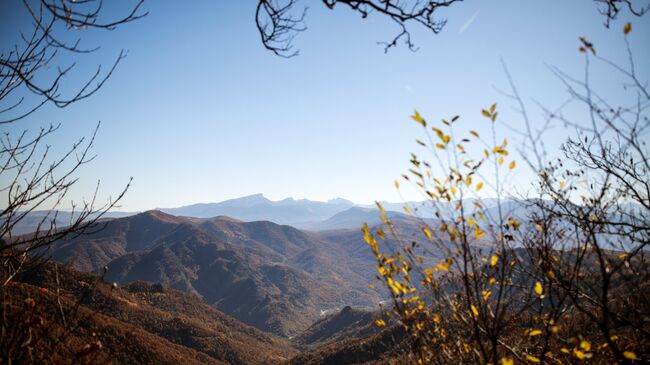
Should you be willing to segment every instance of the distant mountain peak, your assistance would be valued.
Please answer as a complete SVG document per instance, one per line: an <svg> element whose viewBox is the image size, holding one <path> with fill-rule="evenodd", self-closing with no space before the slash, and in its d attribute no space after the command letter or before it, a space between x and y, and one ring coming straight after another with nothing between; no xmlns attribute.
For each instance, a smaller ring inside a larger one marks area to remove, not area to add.
<svg viewBox="0 0 650 365"><path fill-rule="evenodd" d="M353 206L354 204L354 203L346 199L342 198L334 198L328 200L327 203L334 204L340 204Z"/></svg>
<svg viewBox="0 0 650 365"><path fill-rule="evenodd" d="M255 193L257 194L253 194L237 198L231 199L228 200L248 201L266 201L264 202L271 201L265 197L263 193Z"/></svg>
<svg viewBox="0 0 650 365"><path fill-rule="evenodd" d="M176 222L180 219L178 217L161 211L162 210L155 209L153 210L149 210L135 215L137 216L148 217L149 217L164 221L171 222Z"/></svg>
<svg viewBox="0 0 650 365"><path fill-rule="evenodd" d="M245 206L250 206L260 204L265 204L273 202L267 198L261 193L256 193L258 194L254 194L242 197L230 199L219 203L212 203L215 204L220 204L226 206L232 205Z"/></svg>
<svg viewBox="0 0 650 365"><path fill-rule="evenodd" d="M203 218L209 218L219 216L227 216L244 221L251 221L266 220L281 224L295 225L304 222L318 221L326 219L341 211L355 205L347 200L338 198L327 201L314 201L307 199L296 199L291 197L276 201L268 199L263 194L259 193L215 203L206 203L196 204L174 208L163 209L164 212L179 216Z"/></svg>

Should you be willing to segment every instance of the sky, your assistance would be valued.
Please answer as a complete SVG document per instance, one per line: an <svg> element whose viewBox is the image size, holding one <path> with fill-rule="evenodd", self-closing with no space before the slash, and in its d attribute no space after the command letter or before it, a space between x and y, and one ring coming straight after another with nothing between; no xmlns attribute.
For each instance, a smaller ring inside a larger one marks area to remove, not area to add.
<svg viewBox="0 0 650 365"><path fill-rule="evenodd" d="M415 53L402 45L387 52L376 42L388 40L399 31L393 23L374 14L365 19L341 6L329 11L319 0L302 0L309 8L306 19L307 30L297 35L294 44L300 55L289 59L279 58L263 48L254 21L256 1L204 1L181 5L178 1L147 1L143 8L149 16L113 31L84 33L83 41L102 48L91 55L61 56L60 63L77 62L80 68L65 82L72 89L91 74L99 63L107 68L122 48L128 53L106 85L92 97L63 109L47 106L19 123L0 127L0 132L13 134L60 122L61 128L49 141L53 155L62 152L79 138L90 135L100 120L101 126L92 151L98 157L78 173L78 179L67 200L79 200L91 196L99 179L101 198L118 193L132 176L134 181L118 210L133 211L219 201L260 192L274 200L290 197L323 200L340 197L364 204L377 200L397 201L418 197L407 192L400 197L392 183L409 168L410 153L418 150L414 140L422 137L422 130L409 117L416 108L429 121L460 114L463 127L487 134L490 125L480 114L481 109L497 101L503 119L518 127L521 120L512 103L498 91L509 87L500 62L505 62L525 102L530 104L534 123L540 119L534 103L557 106L566 98L561 84L549 70L551 64L571 74L582 75L585 57L577 51L581 34L593 42L599 53L619 63L626 60L622 28L628 20L634 25L629 38L638 65L650 65L650 20L623 13L607 30L593 0L524 1L520 0L464 1L439 12L449 22L438 36L414 26L411 33L418 49ZM25 26L16 6L0 4L2 51L11 47L17 30ZM527 187L534 175L522 168L511 180ZM595 85L615 89L606 71L594 75ZM553 130L548 146L556 147L568 131ZM517 136L504 128L503 135L516 142ZM649 80L648 69L638 68L642 79ZM109 9L112 16L124 9Z"/></svg>

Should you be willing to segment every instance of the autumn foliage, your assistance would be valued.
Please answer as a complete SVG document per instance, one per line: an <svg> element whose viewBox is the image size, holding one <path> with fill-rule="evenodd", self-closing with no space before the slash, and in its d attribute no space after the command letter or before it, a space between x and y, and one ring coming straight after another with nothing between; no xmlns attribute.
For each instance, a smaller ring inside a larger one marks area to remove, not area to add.
<svg viewBox="0 0 650 365"><path fill-rule="evenodd" d="M432 124L416 111L411 118L423 128L426 139L415 141L431 155L430 161L412 154L411 167L402 179L428 199L425 207L404 206L404 210L422 223L420 237L407 236L390 220L381 204L377 203L384 225L374 230L363 226L364 238L375 255L379 280L390 290L392 304L375 324L386 327L388 320L395 320L409 332L412 361L420 364L477 363L501 364L528 363L630 363L650 360L650 273L646 255L650 238L650 156L645 140L650 123L646 112L650 97L635 73L632 55L627 69L596 55L595 46L582 36L580 50L585 56L586 78L574 79L556 69L551 70L566 87L571 99L583 107L587 114L574 120L542 107L544 122L534 127L508 73L512 92L510 97L519 107L524 124L521 144L515 148L501 135L499 112L496 103L484 108L477 122L488 124L491 134L485 137L468 127L459 115ZM610 67L624 78L629 105L612 105L590 86L589 71L594 60ZM551 159L542 143L546 131L553 122L567 126L572 132L560 146L560 155ZM508 190L513 173L522 168L530 169L536 178L527 196L515 196ZM429 209L436 219L419 219L418 209ZM632 27L628 23L623 31L629 53L628 35ZM398 247L383 244L389 235ZM483 196L495 197L488 208Z"/></svg>

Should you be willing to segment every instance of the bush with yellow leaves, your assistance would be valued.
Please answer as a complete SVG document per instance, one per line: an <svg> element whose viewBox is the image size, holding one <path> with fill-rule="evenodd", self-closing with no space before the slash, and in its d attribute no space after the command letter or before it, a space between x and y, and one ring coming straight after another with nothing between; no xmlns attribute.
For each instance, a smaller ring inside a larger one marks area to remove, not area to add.
<svg viewBox="0 0 650 365"><path fill-rule="evenodd" d="M393 307L384 314L397 320L410 334L413 361L420 364L479 363L501 364L528 363L626 363L650 361L650 273L646 255L650 241L650 154L646 142L650 127L648 90L636 75L631 55L628 69L596 55L594 44L581 37L586 70L584 80L573 78L552 67L552 71L566 87L571 99L587 107L587 122L571 120L558 110L550 111L542 107L545 115L541 128L534 128L507 70L512 93L524 120L523 141L513 154L507 139L499 138L499 112L495 103L481 111L482 122L490 124L491 135L484 139L475 130L463 130L459 115L431 125L417 110L411 118L423 128L426 139L416 141L432 155L431 162L412 154L410 170L402 178L428 198L427 208L404 206L422 232L416 240L404 234L397 223L392 222L379 202L383 226L374 230L364 224L363 234L376 259L379 280L389 289ZM590 63L596 61L622 74L631 105L615 106L591 88L589 77ZM513 198L508 192L512 173L518 169L514 154L537 176L532 196ZM560 157L548 162L543 142L549 127L558 122L576 131L561 144ZM630 23L624 27L624 38L630 55ZM431 209L435 219L422 219L419 209ZM482 199L483 193L495 198L489 208ZM396 243L395 248L382 243L389 235ZM376 325L385 326L387 321L378 320Z"/></svg>

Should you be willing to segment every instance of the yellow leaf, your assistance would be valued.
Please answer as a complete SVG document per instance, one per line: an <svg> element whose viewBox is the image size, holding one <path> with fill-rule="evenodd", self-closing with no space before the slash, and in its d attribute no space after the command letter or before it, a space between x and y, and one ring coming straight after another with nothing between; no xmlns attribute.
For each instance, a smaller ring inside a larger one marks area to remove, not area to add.
<svg viewBox="0 0 650 365"><path fill-rule="evenodd" d="M490 296L492 292L489 290L484 290L483 289L482 294L483 299L487 301L487 300Z"/></svg>
<svg viewBox="0 0 650 365"><path fill-rule="evenodd" d="M503 164L504 160L504 158L503 157L499 157L498 160L498 164L501 165Z"/></svg>
<svg viewBox="0 0 650 365"><path fill-rule="evenodd" d="M476 190L477 192L480 191L483 186L483 182L479 182L476 186Z"/></svg>
<svg viewBox="0 0 650 365"><path fill-rule="evenodd" d="M423 175L419 172L413 169L409 169L409 173L410 172L415 175L421 179L423 179Z"/></svg>
<svg viewBox="0 0 650 365"><path fill-rule="evenodd" d="M477 239L479 239L486 235L486 232L480 230L478 225L475 225L474 228L474 234Z"/></svg>
<svg viewBox="0 0 650 365"><path fill-rule="evenodd" d="M580 345L580 349L581 348L586 351L590 351L591 350L591 346L590 342L586 341L581 341Z"/></svg>
<svg viewBox="0 0 650 365"><path fill-rule="evenodd" d="M514 360L512 358L508 358L504 357L502 358L501 359L501 365L514 365Z"/></svg>
<svg viewBox="0 0 650 365"><path fill-rule="evenodd" d="M490 265L493 266L495 266L498 262L498 256L494 255L493 254L490 261Z"/></svg>
<svg viewBox="0 0 650 365"><path fill-rule="evenodd" d="M573 351L574 356L580 360L584 360L586 357L585 353L582 351L574 348Z"/></svg>
<svg viewBox="0 0 650 365"><path fill-rule="evenodd" d="M426 237L430 240L431 240L432 236L432 235L430 231L427 227L422 227L422 230Z"/></svg>
<svg viewBox="0 0 650 365"><path fill-rule="evenodd" d="M633 360L637 360L638 358L636 354L634 352L630 351L627 351L623 352L623 354L626 359Z"/></svg>
<svg viewBox="0 0 650 365"><path fill-rule="evenodd" d="M536 282L534 288L534 290L536 294L541 296L543 293L543 287L541 283L542 282Z"/></svg>
<svg viewBox="0 0 650 365"><path fill-rule="evenodd" d="M449 268L451 264L452 263L450 259L448 259L446 260L441 262L437 267L444 271L448 271Z"/></svg>
<svg viewBox="0 0 650 365"><path fill-rule="evenodd" d="M386 211L380 203L381 202L375 201L376 205L382 214L386 214Z"/></svg>
<svg viewBox="0 0 650 365"><path fill-rule="evenodd" d="M507 150L505 150L503 146L498 146L493 149L493 153L498 154L502 154L500 155L507 156L509 154Z"/></svg>
<svg viewBox="0 0 650 365"><path fill-rule="evenodd" d="M541 330L533 330L529 332L529 336L537 336L543 333L542 332Z"/></svg>
<svg viewBox="0 0 650 365"><path fill-rule="evenodd" d="M521 223L519 223L516 219L512 218L511 217L508 221L509 226L510 224L516 231L520 227Z"/></svg>
<svg viewBox="0 0 650 365"><path fill-rule="evenodd" d="M531 355L526 355L526 360L527 360L533 363L540 363L540 359Z"/></svg>
<svg viewBox="0 0 650 365"><path fill-rule="evenodd" d="M490 117L490 112L485 109L482 110L482 115L486 117Z"/></svg>
<svg viewBox="0 0 650 365"><path fill-rule="evenodd" d="M630 22L627 22L625 25L623 30L625 35L626 35L631 31L632 27Z"/></svg>
<svg viewBox="0 0 650 365"><path fill-rule="evenodd" d="M376 245L376 241L370 232L368 227L367 223L364 223L362 229L362 230L364 234L364 239L370 246L374 246Z"/></svg>
<svg viewBox="0 0 650 365"><path fill-rule="evenodd" d="M586 50L590 50L594 56L596 53L592 43L587 40L584 36L579 37L579 38L583 45L580 50L582 52L586 52Z"/></svg>
<svg viewBox="0 0 650 365"><path fill-rule="evenodd" d="M478 311L477 307L472 304L470 307L472 312L475 317L477 317L479 315L479 311Z"/></svg>
<svg viewBox="0 0 650 365"><path fill-rule="evenodd" d="M384 276L388 273L387 272L385 268L381 266L377 266L377 269L379 273L383 276Z"/></svg>
<svg viewBox="0 0 650 365"><path fill-rule="evenodd" d="M414 112L414 115L411 116L411 118L420 124L424 127L426 127L426 123L424 119L422 117L416 109Z"/></svg>
<svg viewBox="0 0 650 365"><path fill-rule="evenodd" d="M397 180L396 179L395 184L396 189L399 189L399 184Z"/></svg>
<svg viewBox="0 0 650 365"><path fill-rule="evenodd" d="M445 145L440 143L436 143L435 146L440 149L444 149L442 150L446 149Z"/></svg>
<svg viewBox="0 0 650 365"><path fill-rule="evenodd" d="M495 103L491 105L490 109L490 113L494 113L495 109L497 104Z"/></svg>
<svg viewBox="0 0 650 365"><path fill-rule="evenodd" d="M412 215L412 212L410 208L406 205L405 206L404 204L403 209L408 215Z"/></svg>
<svg viewBox="0 0 650 365"><path fill-rule="evenodd" d="M472 135L477 138L479 138L479 134L475 131L471 130L470 133Z"/></svg>
<svg viewBox="0 0 650 365"><path fill-rule="evenodd" d="M385 326L385 322L381 319L377 319L375 322L377 326Z"/></svg>
<svg viewBox="0 0 650 365"><path fill-rule="evenodd" d="M511 163L509 165L509 169L511 169L511 170L515 168L516 164L515 161L511 161Z"/></svg>
<svg viewBox="0 0 650 365"><path fill-rule="evenodd" d="M496 283L496 279L494 278L490 278L489 283L489 285L492 285Z"/></svg>

